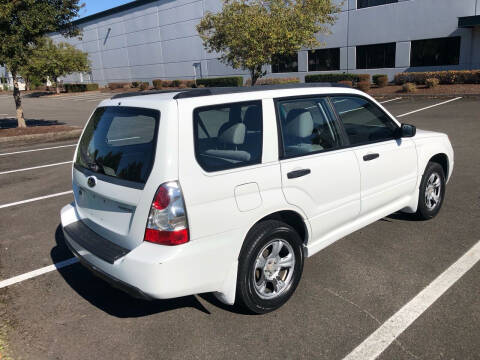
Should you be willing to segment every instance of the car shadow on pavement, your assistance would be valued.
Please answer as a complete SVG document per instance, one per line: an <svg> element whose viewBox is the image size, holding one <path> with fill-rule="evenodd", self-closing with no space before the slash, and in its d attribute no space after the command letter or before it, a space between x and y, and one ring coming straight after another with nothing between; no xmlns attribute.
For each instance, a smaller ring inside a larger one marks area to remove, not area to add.
<svg viewBox="0 0 480 360"><path fill-rule="evenodd" d="M55 120L33 119L26 119L26 123L28 127L46 126L57 125L62 125L66 124L64 122L60 122L56 120ZM17 128L17 119L13 117L9 117L7 118L0 118L0 129L8 129Z"/></svg>
<svg viewBox="0 0 480 360"><path fill-rule="evenodd" d="M200 302L195 296L190 296L166 300L155 300L151 301L134 298L120 290L116 289L106 282L92 274L88 269L78 263L73 265L58 269L58 271L70 287L85 299L98 308L115 317L124 318L141 317L181 308L189 307L194 308L206 314L211 314ZM51 251L51 257L54 263L66 260L73 256L65 243L63 232L59 224L55 234L56 245Z"/></svg>

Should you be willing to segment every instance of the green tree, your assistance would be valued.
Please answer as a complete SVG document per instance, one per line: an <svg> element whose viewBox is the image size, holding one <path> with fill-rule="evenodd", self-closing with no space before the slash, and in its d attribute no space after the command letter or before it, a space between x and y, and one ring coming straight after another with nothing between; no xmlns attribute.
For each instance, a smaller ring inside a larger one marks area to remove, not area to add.
<svg viewBox="0 0 480 360"><path fill-rule="evenodd" d="M53 32L58 32L68 37L78 36L81 32L70 22L78 16L81 6L78 0L0 0L0 64L5 64L12 75L14 84L14 96L18 126L26 127L21 101L21 97L17 79L20 67L28 61L32 51L46 34Z"/></svg>
<svg viewBox="0 0 480 360"><path fill-rule="evenodd" d="M273 56L282 54L286 55L293 54L303 47L314 48L321 45L314 35L318 33L329 33L329 25L333 24L336 19L335 15L340 10L339 6L333 4L332 0L303 0L299 1L285 0L224 0L222 11L216 14L207 13L197 26L198 31L208 52L216 52L220 54L220 60L236 69L241 68L250 72L252 85L264 74L262 70L263 66L271 63Z"/></svg>
<svg viewBox="0 0 480 360"><path fill-rule="evenodd" d="M89 72L91 68L88 58L88 54L67 43L63 42L56 44L49 38L44 38L37 46L30 51L31 55L27 62L18 70L24 79L41 78L48 78L56 84L56 90L59 94L60 88L58 78L76 72Z"/></svg>

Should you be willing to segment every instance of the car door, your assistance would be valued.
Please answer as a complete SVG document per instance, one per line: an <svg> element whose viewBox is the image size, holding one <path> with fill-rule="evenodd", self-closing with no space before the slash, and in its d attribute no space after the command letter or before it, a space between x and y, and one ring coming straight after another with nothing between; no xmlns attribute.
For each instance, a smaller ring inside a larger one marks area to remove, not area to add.
<svg viewBox="0 0 480 360"><path fill-rule="evenodd" d="M414 142L407 138L395 138L398 130L398 124L387 115L382 109L367 98L351 95L353 96L336 96L331 98L335 110L346 132L350 145L354 150L358 160L361 174L361 211L362 215L368 214L377 211L392 209L407 201L414 192L417 180L417 155Z"/></svg>
<svg viewBox="0 0 480 360"><path fill-rule="evenodd" d="M328 234L353 221L360 213L360 174L355 153L350 149L344 147L344 138L329 104L328 98L321 96L275 99L278 122L281 135L280 148L282 187L286 201L303 209L307 216L312 228L312 233L310 245L316 242L323 242Z"/></svg>

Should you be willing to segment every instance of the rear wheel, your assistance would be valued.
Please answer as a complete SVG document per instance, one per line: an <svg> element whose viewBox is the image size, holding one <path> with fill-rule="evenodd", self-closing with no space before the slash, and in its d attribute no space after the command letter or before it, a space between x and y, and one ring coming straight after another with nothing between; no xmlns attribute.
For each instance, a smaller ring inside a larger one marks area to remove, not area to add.
<svg viewBox="0 0 480 360"><path fill-rule="evenodd" d="M256 225L248 234L239 259L239 266L237 286L237 301L245 308L251 312L259 314L269 312L279 308L291 297L299 282L302 274L304 261L302 247L302 242L296 231L288 225L282 222L274 220L267 220Z"/></svg>
<svg viewBox="0 0 480 360"><path fill-rule="evenodd" d="M419 219L426 220L430 219L436 216L440 210L442 206L445 194L445 175L442 167L440 164L433 162L429 162L423 175L420 187L418 208L416 214Z"/></svg>

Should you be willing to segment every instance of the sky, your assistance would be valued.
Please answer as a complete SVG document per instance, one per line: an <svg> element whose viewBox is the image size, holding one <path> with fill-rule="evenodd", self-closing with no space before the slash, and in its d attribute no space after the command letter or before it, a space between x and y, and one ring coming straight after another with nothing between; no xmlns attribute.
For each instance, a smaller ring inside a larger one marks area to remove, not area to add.
<svg viewBox="0 0 480 360"><path fill-rule="evenodd" d="M100 12L108 9L122 5L129 2L131 2L134 0L81 0L80 3L85 3L85 5L80 11L80 18Z"/></svg>

